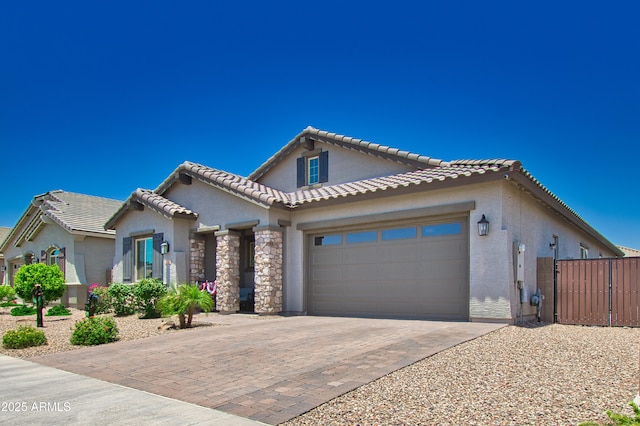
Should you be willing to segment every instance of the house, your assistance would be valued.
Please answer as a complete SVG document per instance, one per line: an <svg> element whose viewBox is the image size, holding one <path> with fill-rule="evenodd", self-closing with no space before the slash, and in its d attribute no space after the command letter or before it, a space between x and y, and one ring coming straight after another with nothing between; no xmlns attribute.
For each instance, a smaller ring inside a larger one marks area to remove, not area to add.
<svg viewBox="0 0 640 426"><path fill-rule="evenodd" d="M115 243L115 232L104 228L104 223L122 206L122 201L69 192L58 190L35 196L14 227L3 241L0 250L4 257L3 264L6 272L3 283L13 285L14 275L21 265L37 262L58 265L64 274L67 288L61 300L64 305L82 309L86 301L88 285L95 283L103 285L109 283Z"/></svg>
<svg viewBox="0 0 640 426"><path fill-rule="evenodd" d="M632 248L622 246L618 246L619 249L623 252L625 257L640 257L640 250Z"/></svg>
<svg viewBox="0 0 640 426"><path fill-rule="evenodd" d="M1 251L0 254L0 284L4 283L4 279L7 267L4 264L4 255ZM12 228L4 227L0 227L0 242L4 241L10 232Z"/></svg>
<svg viewBox="0 0 640 426"><path fill-rule="evenodd" d="M246 178L191 162L181 164L154 190L136 189L104 226L116 232L114 281L133 282L145 277L163 278L164 283L218 280L217 308L224 314L244 310L265 314L285 313L510 322L536 313L526 300L537 288L536 264L539 257L555 258L620 256L624 254L532 176L519 161L494 159L445 161L307 127Z"/></svg>

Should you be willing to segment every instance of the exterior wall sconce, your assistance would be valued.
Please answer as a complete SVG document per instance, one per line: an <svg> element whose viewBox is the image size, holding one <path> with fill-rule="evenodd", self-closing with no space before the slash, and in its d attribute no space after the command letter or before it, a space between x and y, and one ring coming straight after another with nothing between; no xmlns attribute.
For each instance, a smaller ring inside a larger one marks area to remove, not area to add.
<svg viewBox="0 0 640 426"><path fill-rule="evenodd" d="M165 241L163 241L160 246L160 251L162 255L167 254L169 251L169 243Z"/></svg>
<svg viewBox="0 0 640 426"><path fill-rule="evenodd" d="M486 218L484 214L483 214L481 219L477 222L478 226L478 232L479 236L484 236L488 235L489 231L489 223L490 223Z"/></svg>

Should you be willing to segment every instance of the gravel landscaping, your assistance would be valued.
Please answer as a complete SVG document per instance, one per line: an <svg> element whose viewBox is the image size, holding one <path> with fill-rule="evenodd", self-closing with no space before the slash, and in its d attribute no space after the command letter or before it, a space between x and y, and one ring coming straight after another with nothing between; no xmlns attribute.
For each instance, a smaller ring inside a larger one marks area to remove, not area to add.
<svg viewBox="0 0 640 426"><path fill-rule="evenodd" d="M72 315L68 316L43 316L44 327L39 329L44 331L47 341L47 345L22 349L6 349L0 346L0 354L11 356L17 358L28 358L84 348L84 346L71 345L70 340L75 322L86 318L86 311L70 308ZM115 319L119 333L119 341L127 341L166 333L187 332L191 329L180 330L166 327L164 323L171 322L177 323L177 318L175 321L164 318L152 319L139 319L137 315L118 317L108 314ZM5 307L0 309L0 336L4 335L5 331L16 328L21 325L27 325L36 326L36 315L12 317L10 313L11 308ZM209 321L200 321L195 318L203 314L199 314L194 317L193 328L220 325Z"/></svg>
<svg viewBox="0 0 640 426"><path fill-rule="evenodd" d="M287 426L310 425L575 425L588 420L609 424L605 409L632 415L632 410L626 405L638 392L640 329L533 324L525 326L509 326L437 354L388 375L328 402L286 423ZM75 321L85 318L85 312L71 309L73 315L65 317L43 317L48 345L18 350L0 349L1 354L22 358L26 358L82 348L68 343ZM166 319L141 320L133 316L115 317L121 342L165 333L190 332L162 327ZM35 316L14 317L9 314L9 308L0 308L0 334L21 324L35 325ZM216 326L215 319L199 315L194 320L194 326Z"/></svg>
<svg viewBox="0 0 640 426"><path fill-rule="evenodd" d="M575 425L588 420L609 424L605 409L629 415L633 414L627 402L633 399L638 390L639 329L553 325L539 326L535 324L527 327L509 326L437 354L352 391L286 423L287 426L302 425Z"/></svg>

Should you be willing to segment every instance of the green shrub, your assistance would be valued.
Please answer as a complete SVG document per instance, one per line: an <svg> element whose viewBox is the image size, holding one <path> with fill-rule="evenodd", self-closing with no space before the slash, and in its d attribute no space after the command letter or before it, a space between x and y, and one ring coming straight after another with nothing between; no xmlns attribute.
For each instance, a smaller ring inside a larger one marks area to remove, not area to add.
<svg viewBox="0 0 640 426"><path fill-rule="evenodd" d="M0 307L12 307L21 306L23 305L14 301L8 301L10 302L6 302L0 303Z"/></svg>
<svg viewBox="0 0 640 426"><path fill-rule="evenodd" d="M64 280L64 275L57 265L47 265L43 263L35 263L21 266L16 273L15 278L14 290L24 301L28 301L32 300L33 287L38 283L41 284L45 301L53 301L60 298L63 294L66 288Z"/></svg>
<svg viewBox="0 0 640 426"><path fill-rule="evenodd" d="M159 300L167 293L167 289L164 283L157 279L144 279L133 285L133 294L135 298L135 302L136 308L141 315L141 318L157 318L161 316L161 314L157 306Z"/></svg>
<svg viewBox="0 0 640 426"><path fill-rule="evenodd" d="M100 286L96 286L98 287L93 288L92 292L98 296L98 302L95 314L103 314L112 312L113 308L112 309L111 297L109 296L108 287Z"/></svg>
<svg viewBox="0 0 640 426"><path fill-rule="evenodd" d="M95 317L93 318L87 318L75 323L75 327L70 338L70 343L74 345L96 345L108 343L116 341L118 338L118 331L116 323L114 319L110 317Z"/></svg>
<svg viewBox="0 0 640 426"><path fill-rule="evenodd" d="M16 294L14 288L8 285L0 285L0 300L5 300L6 302L10 302L16 299Z"/></svg>
<svg viewBox="0 0 640 426"><path fill-rule="evenodd" d="M130 285L119 283L113 283L108 289L108 293L113 311L118 316L124 316L133 314L135 311L135 303L131 284Z"/></svg>
<svg viewBox="0 0 640 426"><path fill-rule="evenodd" d="M68 309L63 305L57 305L52 307L47 310L46 316L66 316L71 315L71 313L69 309Z"/></svg>
<svg viewBox="0 0 640 426"><path fill-rule="evenodd" d="M33 315L37 313L37 309L34 307L29 307L23 304L24 305L19 305L11 310L10 312L12 316L26 316Z"/></svg>
<svg viewBox="0 0 640 426"><path fill-rule="evenodd" d="M38 330L31 326L19 326L18 329L13 330L9 330L3 335L2 344L5 349L19 349L28 347L45 345L47 342L46 336L42 330Z"/></svg>

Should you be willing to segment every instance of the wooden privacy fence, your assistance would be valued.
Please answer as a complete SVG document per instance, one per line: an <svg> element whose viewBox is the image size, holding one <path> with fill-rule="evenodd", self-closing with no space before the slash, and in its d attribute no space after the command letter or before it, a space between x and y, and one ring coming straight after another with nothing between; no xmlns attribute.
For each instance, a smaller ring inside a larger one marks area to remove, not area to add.
<svg viewBox="0 0 640 426"><path fill-rule="evenodd" d="M636 327L640 326L639 300L640 296L640 257L635 257L619 258L568 260L558 260L556 264L557 276L556 296L557 322L564 324L571 324L617 326L627 326Z"/></svg>

